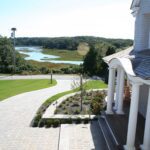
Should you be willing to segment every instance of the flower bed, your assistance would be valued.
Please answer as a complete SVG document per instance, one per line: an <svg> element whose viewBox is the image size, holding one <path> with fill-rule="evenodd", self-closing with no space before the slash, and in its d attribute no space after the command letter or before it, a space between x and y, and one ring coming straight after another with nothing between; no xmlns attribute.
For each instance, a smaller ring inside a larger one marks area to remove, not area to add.
<svg viewBox="0 0 150 150"><path fill-rule="evenodd" d="M94 91L86 92L83 94L83 98L81 103L81 94L75 94L75 95L68 98L59 105L55 111L55 114L60 114L77 115L83 115L92 114L96 115L100 113L100 111L104 109L105 105L104 99L106 94L106 91L101 91L97 90L99 91Z"/></svg>

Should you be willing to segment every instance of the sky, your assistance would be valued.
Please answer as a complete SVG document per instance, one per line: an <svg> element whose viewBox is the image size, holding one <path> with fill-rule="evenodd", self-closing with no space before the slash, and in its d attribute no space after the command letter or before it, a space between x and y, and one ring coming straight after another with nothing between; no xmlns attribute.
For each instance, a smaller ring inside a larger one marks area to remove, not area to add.
<svg viewBox="0 0 150 150"><path fill-rule="evenodd" d="M16 37L49 37L72 36L93 36L109 38L124 38L124 39L128 38L133 39L134 29L134 23L135 19L131 14L130 7L132 0L0 0L0 35L10 37L12 27L16 27L17 29L16 33Z"/></svg>

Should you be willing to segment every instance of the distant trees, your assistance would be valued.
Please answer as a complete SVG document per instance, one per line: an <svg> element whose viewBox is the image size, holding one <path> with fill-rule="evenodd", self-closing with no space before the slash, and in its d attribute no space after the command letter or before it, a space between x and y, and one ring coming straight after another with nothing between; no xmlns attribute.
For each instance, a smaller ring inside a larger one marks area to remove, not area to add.
<svg viewBox="0 0 150 150"><path fill-rule="evenodd" d="M22 45L29 46L43 46L44 48L55 49L63 49L72 50L76 50L80 43L86 43L90 45L95 45L102 44L102 42L105 46L105 42L107 45L108 43L112 45L117 49L124 47L131 46L133 44L132 40L126 39L128 40L120 39L109 39L97 37L87 36L78 36L76 37L67 37L49 38L36 38L38 37L30 38L25 37L23 38L17 38L16 43L16 45L24 46Z"/></svg>
<svg viewBox="0 0 150 150"><path fill-rule="evenodd" d="M51 69L54 69L53 71L57 73L85 73L91 76L94 75L102 76L103 77L108 75L107 64L103 61L103 57L114 53L119 50L127 47L132 45L132 40L114 39L108 39L96 37L86 36L80 36L76 37L71 37L49 38L17 38L16 41L16 45L25 46L42 46L45 48L56 49L60 49L77 50L78 46L84 45L83 44L83 43L90 47L90 49L84 58L84 61L83 66L76 66L62 67L58 69L53 67L47 67L44 63L44 66L38 65L40 64L34 65L36 64L29 61L24 60L18 52L15 52L16 58L16 73L23 73L27 74L31 72L32 73L49 73ZM13 52L14 48L11 42L11 40L5 37L0 37L0 72L3 73L12 73L13 69ZM82 52L82 48L80 51Z"/></svg>
<svg viewBox="0 0 150 150"><path fill-rule="evenodd" d="M11 41L6 38L0 38L0 72L11 72L13 68L13 56L12 58L13 54L13 44L12 46Z"/></svg>
<svg viewBox="0 0 150 150"><path fill-rule="evenodd" d="M13 71L14 64L13 61L13 56L14 46L12 45L12 41L9 39L5 37L1 37L0 40L0 73L12 73ZM20 55L19 53L15 51L16 61L16 66L15 73L21 73L22 71L34 69L34 67L26 62Z"/></svg>
<svg viewBox="0 0 150 150"><path fill-rule="evenodd" d="M110 55L116 52L116 51L114 46L108 46L106 53L106 56Z"/></svg>

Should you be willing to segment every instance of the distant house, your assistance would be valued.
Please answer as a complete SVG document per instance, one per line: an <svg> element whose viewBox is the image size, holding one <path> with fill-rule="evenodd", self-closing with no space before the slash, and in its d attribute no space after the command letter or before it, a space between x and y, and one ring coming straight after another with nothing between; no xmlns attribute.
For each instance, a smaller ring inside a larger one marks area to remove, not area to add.
<svg viewBox="0 0 150 150"><path fill-rule="evenodd" d="M138 146L143 150L150 150L150 0L133 0L131 5L132 15L136 18L135 25L135 29L134 44L133 48L130 48L126 50L104 58L104 61L108 63L109 67L109 73L108 94L106 114L109 115L115 115L113 114L123 115L124 113L123 103L124 93L124 87L125 79L128 81L131 87L131 96L129 116L128 123L126 143L124 146L124 150L135 150L135 144L136 132L138 112L145 118L143 138L143 142ZM114 101L114 94L116 95Z"/></svg>

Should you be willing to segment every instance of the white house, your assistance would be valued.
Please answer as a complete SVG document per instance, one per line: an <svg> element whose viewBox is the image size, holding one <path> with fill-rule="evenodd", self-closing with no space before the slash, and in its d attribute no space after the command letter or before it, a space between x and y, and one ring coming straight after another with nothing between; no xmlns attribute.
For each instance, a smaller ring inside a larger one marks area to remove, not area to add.
<svg viewBox="0 0 150 150"><path fill-rule="evenodd" d="M143 143L142 142L140 146L142 150L150 150L150 0L133 0L131 7L132 13L135 18L136 16L135 27L134 46L132 51L128 50L128 53L125 55L111 58L108 63L109 67L109 73L108 94L107 107L106 114L112 115L115 113L119 115L124 114L123 107L124 82L126 76L132 88L131 97L130 109L129 116L127 136L126 145L123 146L125 150L135 150L135 141L137 121L138 111L145 117L145 123ZM114 96L116 92L115 109L113 108Z"/></svg>

